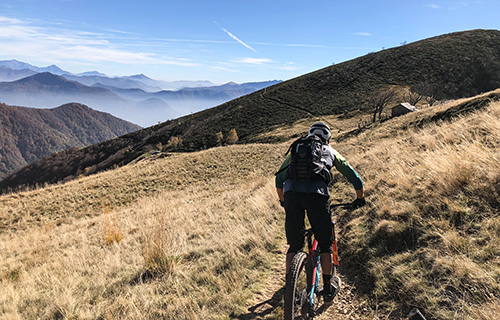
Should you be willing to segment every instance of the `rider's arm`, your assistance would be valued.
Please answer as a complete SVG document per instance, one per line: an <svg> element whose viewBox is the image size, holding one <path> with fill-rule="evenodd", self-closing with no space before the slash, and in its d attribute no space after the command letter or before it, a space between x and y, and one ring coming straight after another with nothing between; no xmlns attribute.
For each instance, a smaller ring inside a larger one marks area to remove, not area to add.
<svg viewBox="0 0 500 320"><path fill-rule="evenodd" d="M282 188L276 188L279 200L282 201L284 201L284 189Z"/></svg>
<svg viewBox="0 0 500 320"><path fill-rule="evenodd" d="M287 169L286 169L289 165L291 160L291 156L289 154L282 164L279 170L277 171L280 173L276 174L275 181L275 183L278 195L280 201L284 201L284 193L283 186L285 181L287 177Z"/></svg>
<svg viewBox="0 0 500 320"><path fill-rule="evenodd" d="M363 182L355 170L351 167L347 161L338 151L334 150L335 158L334 165L337 170L351 183L356 191L357 198L360 199L364 197L364 189Z"/></svg>

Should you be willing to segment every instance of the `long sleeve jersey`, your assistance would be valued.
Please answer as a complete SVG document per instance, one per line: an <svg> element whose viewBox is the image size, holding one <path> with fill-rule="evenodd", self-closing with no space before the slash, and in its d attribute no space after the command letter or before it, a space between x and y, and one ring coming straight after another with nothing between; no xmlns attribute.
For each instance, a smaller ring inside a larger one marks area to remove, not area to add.
<svg viewBox="0 0 500 320"><path fill-rule="evenodd" d="M286 168L290 165L291 159L291 155L288 155L281 166L275 179L276 188L284 189L284 192L291 191L313 193L317 193L329 196L329 192L328 185L322 180L313 180L309 181L297 179L297 180L288 179ZM352 184L356 191L363 188L363 182L357 173L349 164L343 156L329 145L323 145L321 160L330 171L334 167Z"/></svg>

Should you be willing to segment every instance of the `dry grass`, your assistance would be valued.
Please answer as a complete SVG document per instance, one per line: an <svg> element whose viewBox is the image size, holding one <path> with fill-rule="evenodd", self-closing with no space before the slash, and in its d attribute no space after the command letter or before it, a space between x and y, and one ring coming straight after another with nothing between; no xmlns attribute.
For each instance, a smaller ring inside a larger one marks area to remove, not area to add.
<svg viewBox="0 0 500 320"><path fill-rule="evenodd" d="M421 114L415 114L389 121L382 127L376 128L342 144L345 149L349 144L356 149L351 157L368 184L367 193L371 203L370 207L351 217L343 216L346 221L344 227L345 255L350 256L357 272L366 274L365 280L374 286L372 293L379 307L392 312L391 318L398 319L406 314L412 306L417 306L434 319L483 319L480 312L473 311L488 301L490 310L498 309L498 304L489 302L500 294L500 227L499 223L500 173L500 103L494 103L488 108L455 120L427 125L420 129L399 130ZM356 260L362 254L365 258Z"/></svg>
<svg viewBox="0 0 500 320"><path fill-rule="evenodd" d="M151 156L137 163L89 177L83 177L65 184L52 186L36 190L12 194L0 197L0 233L6 230L25 229L34 225L59 224L86 217L101 215L104 210L113 210L131 205L140 199L166 191L188 190L194 187L203 189L209 184L227 181L236 185L251 176L271 176L286 150L286 146L260 145L247 147L221 148L188 154L175 154L162 158Z"/></svg>
<svg viewBox="0 0 500 320"><path fill-rule="evenodd" d="M266 286L270 268L283 243L283 211L277 206L272 174L280 164L287 147L285 143L278 145L254 145L223 147L195 153L147 157L134 164L64 184L0 197L0 318L8 319L236 319ZM500 277L500 153L500 103L450 122L430 124L416 130L410 124L460 103L455 101L370 126L356 136L343 135L357 125L359 117L344 119L329 116L340 142L333 146L350 161L366 182L367 207L351 212L338 211L342 271L372 302L375 316L382 319L402 319L413 305L433 319L489 319L499 311ZM351 186L337 173L332 199L336 202L351 201L354 194ZM277 128L268 135L284 139L303 133L311 121L303 121L286 128Z"/></svg>
<svg viewBox="0 0 500 320"><path fill-rule="evenodd" d="M243 313L255 294L265 286L269 265L273 263L278 241L282 235L283 214L276 204L274 186L269 166L277 167L277 163L251 167L252 162L259 162L260 152L271 146L233 146L192 154L145 160L135 165L58 186L2 197L2 232L0 236L0 285L0 314L7 319L180 319L224 319ZM72 199L72 195L94 205L86 208ZM158 179L165 179L163 189L155 187ZM142 190L141 195L129 194L134 190Z"/></svg>

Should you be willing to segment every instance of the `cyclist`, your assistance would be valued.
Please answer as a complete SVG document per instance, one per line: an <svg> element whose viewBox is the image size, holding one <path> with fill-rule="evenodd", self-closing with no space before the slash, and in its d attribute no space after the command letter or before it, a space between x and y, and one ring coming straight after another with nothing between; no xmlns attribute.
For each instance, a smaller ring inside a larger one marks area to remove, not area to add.
<svg viewBox="0 0 500 320"><path fill-rule="evenodd" d="M289 247L286 258L286 274L288 279L292 259L295 254L304 249L304 220L306 212L315 236L320 246L320 257L324 287L322 293L326 303L331 302L340 289L332 285L333 262L332 245L333 241L331 216L329 204L329 184L331 180L331 170L334 166L353 186L356 192L356 199L351 205L352 210L365 205L363 181L356 172L340 154L329 145L331 134L330 128L324 122L316 122L310 127L307 137L314 135L321 139L320 164L316 164L329 174L330 178L323 179L319 177L315 178L302 179L292 172L293 162L293 150L284 161L276 175L276 186L280 204L285 208L286 216L285 226L287 241ZM291 148L298 148L293 143Z"/></svg>

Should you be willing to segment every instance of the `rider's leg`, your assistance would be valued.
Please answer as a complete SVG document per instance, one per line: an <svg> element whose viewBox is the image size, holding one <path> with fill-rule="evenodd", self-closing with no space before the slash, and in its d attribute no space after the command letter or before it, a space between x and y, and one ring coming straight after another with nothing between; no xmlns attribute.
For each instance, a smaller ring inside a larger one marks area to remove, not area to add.
<svg viewBox="0 0 500 320"><path fill-rule="evenodd" d="M286 274L288 275L290 271L291 263L293 259L293 258L295 255L295 253L288 253L286 256Z"/></svg>
<svg viewBox="0 0 500 320"><path fill-rule="evenodd" d="M333 254L329 253L321 253L320 255L322 274L323 279L324 289L326 293L330 293L331 285L330 287L333 270Z"/></svg>
<svg viewBox="0 0 500 320"><path fill-rule="evenodd" d="M286 256L286 274L289 275L292 259L296 253L303 250L304 246L304 228L305 210L302 205L301 202L304 195L297 193L287 192L283 195L285 200L284 204L286 216L285 217L285 227L287 242L290 246Z"/></svg>
<svg viewBox="0 0 500 320"><path fill-rule="evenodd" d="M314 234L319 243L320 251L321 252L320 257L322 273L325 293L330 293L330 285L333 272L333 255L332 246L333 240L331 216L328 198L329 197L318 194L312 194L310 197L311 201L308 203L307 207L309 220L313 229Z"/></svg>
<svg viewBox="0 0 500 320"><path fill-rule="evenodd" d="M331 253L321 253L320 257L321 263L322 273L332 275L333 273L333 254Z"/></svg>

